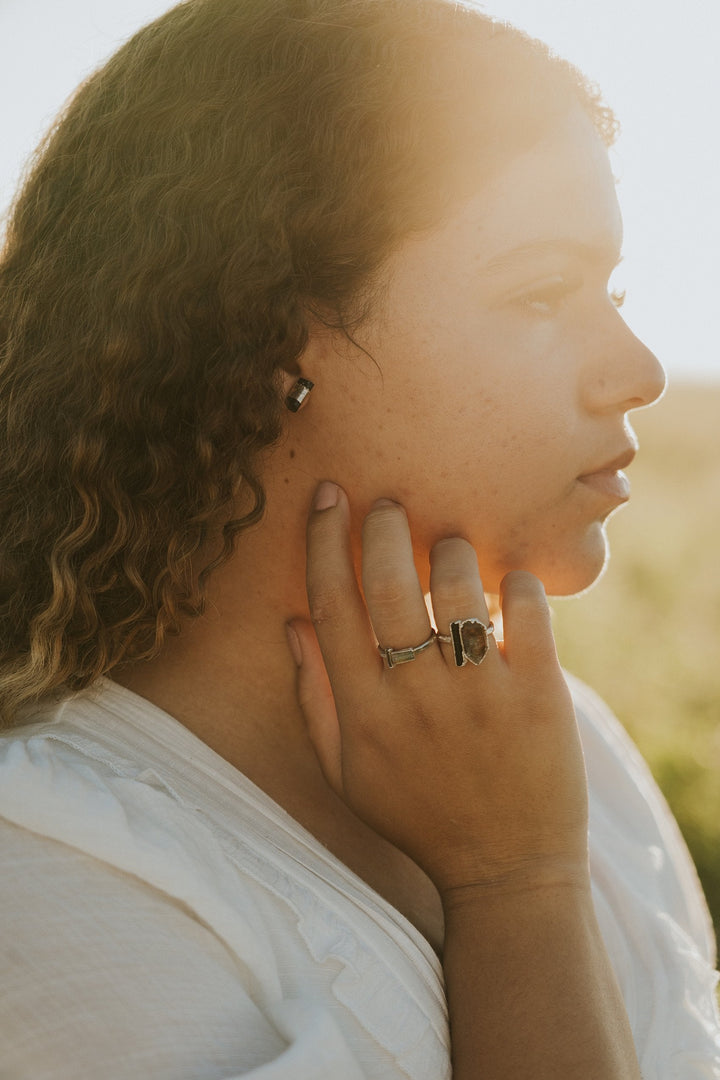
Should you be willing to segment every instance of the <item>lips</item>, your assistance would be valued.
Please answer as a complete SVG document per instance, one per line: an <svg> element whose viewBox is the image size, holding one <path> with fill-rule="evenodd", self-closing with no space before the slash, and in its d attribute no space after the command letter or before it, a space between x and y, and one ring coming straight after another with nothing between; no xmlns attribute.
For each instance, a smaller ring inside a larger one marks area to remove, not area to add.
<svg viewBox="0 0 720 1080"><path fill-rule="evenodd" d="M580 475L577 479L587 487L607 497L620 502L628 501L630 495L630 484L628 478L622 470L631 464L638 449L634 446L628 446L615 457Z"/></svg>
<svg viewBox="0 0 720 1080"><path fill-rule="evenodd" d="M613 473L624 469L630 465L636 456L637 450L637 445L627 445L615 457L587 470L578 477L581 481L593 475L608 473Z"/></svg>

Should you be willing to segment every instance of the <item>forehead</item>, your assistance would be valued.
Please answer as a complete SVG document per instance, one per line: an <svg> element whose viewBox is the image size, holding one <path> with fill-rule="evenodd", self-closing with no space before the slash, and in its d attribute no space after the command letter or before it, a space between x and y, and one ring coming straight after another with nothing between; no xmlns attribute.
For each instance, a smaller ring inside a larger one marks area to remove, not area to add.
<svg viewBox="0 0 720 1080"><path fill-rule="evenodd" d="M439 228L418 238L420 245L428 245L428 254L434 246L436 258L470 257L491 272L511 260L540 258L554 249L590 253L616 261L622 244L622 221L607 150L590 120L581 109L569 113L550 135L528 150L512 157L480 182L475 194L454 209Z"/></svg>

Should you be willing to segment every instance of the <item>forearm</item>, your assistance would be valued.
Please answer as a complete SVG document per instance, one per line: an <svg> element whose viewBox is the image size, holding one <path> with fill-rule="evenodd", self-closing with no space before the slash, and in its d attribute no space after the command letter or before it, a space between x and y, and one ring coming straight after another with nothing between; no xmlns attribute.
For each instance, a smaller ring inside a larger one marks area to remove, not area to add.
<svg viewBox="0 0 720 1080"><path fill-rule="evenodd" d="M624 1005L599 932L588 886L543 886L532 890L467 892L446 901L446 938L444 964L450 1015L454 1080L628 1080L639 1080L640 1072Z"/></svg>

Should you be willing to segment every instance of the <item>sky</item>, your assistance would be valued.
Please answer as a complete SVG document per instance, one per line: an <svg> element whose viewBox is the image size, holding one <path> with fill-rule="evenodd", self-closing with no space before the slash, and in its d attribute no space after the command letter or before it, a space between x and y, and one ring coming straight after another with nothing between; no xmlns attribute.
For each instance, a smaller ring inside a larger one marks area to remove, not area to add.
<svg viewBox="0 0 720 1080"><path fill-rule="evenodd" d="M484 11L528 30L582 69L601 89L621 121L622 132L612 158L626 230L625 259L612 284L628 291L623 314L632 328L660 356L672 382L707 380L720 383L720 350L716 336L720 315L720 95L720 4L715 0L684 0L682 6L667 0L485 0ZM9 204L24 163L68 95L76 85L134 31L173 5L167 0L0 0L0 212Z"/></svg>

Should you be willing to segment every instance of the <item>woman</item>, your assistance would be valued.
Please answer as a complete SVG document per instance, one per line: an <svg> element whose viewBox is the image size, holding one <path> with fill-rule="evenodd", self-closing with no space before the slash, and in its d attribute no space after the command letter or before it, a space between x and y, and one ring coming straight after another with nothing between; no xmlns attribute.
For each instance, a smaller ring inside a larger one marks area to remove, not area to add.
<svg viewBox="0 0 720 1080"><path fill-rule="evenodd" d="M606 559L605 518L629 496L623 471L637 449L626 416L662 393L662 369L621 320L607 282L619 257L621 225L607 154L614 120L578 73L517 32L444 0L188 0L140 33L82 88L42 150L13 211L2 269L2 705L8 723L0 771L5 933L4 1067L10 1077L445 1077L456 1077L707 1077L720 1075L720 1033L712 1001L714 953L706 910L681 839L657 790L616 724L581 686L570 695L556 661L544 592L571 593L590 585ZM505 641L497 644L484 592L501 594Z"/></svg>

